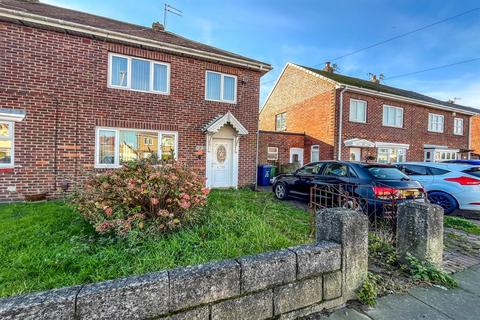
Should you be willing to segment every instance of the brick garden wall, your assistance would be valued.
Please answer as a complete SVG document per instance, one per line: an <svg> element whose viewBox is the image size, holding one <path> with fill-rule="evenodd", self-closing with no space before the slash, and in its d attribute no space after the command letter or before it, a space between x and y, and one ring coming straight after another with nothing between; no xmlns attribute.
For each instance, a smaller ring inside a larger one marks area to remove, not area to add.
<svg viewBox="0 0 480 320"><path fill-rule="evenodd" d="M60 186L81 181L86 175L94 170L95 126L100 124L128 128L170 130L179 131L178 156L181 162L201 172L205 172L205 158L194 156L195 146L205 146L206 138L200 129L213 118L230 110L250 133L240 139L239 185L246 185L255 183L256 134L258 125L259 81L262 74L255 71L222 65L196 59L137 48L53 31L26 27L6 22L0 22L0 108L26 109L27 115L24 121L15 124L15 169L0 170L0 201L22 199L24 195L48 192L54 196ZM108 52L118 53L171 63L171 74L170 95L162 95L107 88ZM205 101L205 70L213 70L238 76L237 104L231 104ZM16 192L8 192L6 187L16 187Z"/></svg>

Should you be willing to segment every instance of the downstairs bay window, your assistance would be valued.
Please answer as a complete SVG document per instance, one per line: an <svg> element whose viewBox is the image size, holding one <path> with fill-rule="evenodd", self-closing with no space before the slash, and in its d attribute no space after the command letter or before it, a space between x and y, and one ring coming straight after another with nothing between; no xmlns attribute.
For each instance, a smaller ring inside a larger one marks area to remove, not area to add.
<svg viewBox="0 0 480 320"><path fill-rule="evenodd" d="M177 159L178 134L176 132L154 131L149 130L129 129L103 128L97 128L96 133L96 145L95 166L101 168L112 168L117 167L127 161L146 159L156 154L162 160Z"/></svg>
<svg viewBox="0 0 480 320"><path fill-rule="evenodd" d="M403 162L406 161L406 149L402 148L385 148L381 147L383 148L378 148L377 153L377 162L386 164L389 163Z"/></svg>
<svg viewBox="0 0 480 320"><path fill-rule="evenodd" d="M13 122L0 121L0 168L13 167L14 163L14 140L13 142L14 136L14 126Z"/></svg>

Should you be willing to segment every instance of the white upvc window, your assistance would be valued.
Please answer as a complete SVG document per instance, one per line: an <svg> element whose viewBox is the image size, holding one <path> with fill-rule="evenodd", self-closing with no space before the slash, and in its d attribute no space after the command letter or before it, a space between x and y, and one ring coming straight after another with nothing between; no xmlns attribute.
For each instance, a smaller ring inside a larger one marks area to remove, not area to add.
<svg viewBox="0 0 480 320"><path fill-rule="evenodd" d="M362 100L352 99L350 99L350 108L349 121L354 122L366 123L367 107L367 102Z"/></svg>
<svg viewBox="0 0 480 320"><path fill-rule="evenodd" d="M311 148L311 157L310 162L318 162L320 159L320 146L318 145L312 145Z"/></svg>
<svg viewBox="0 0 480 320"><path fill-rule="evenodd" d="M13 167L14 165L14 123L7 121L0 121L0 168Z"/></svg>
<svg viewBox="0 0 480 320"><path fill-rule="evenodd" d="M464 120L461 118L455 118L454 121L454 134L457 135L463 135L464 129L463 130Z"/></svg>
<svg viewBox="0 0 480 320"><path fill-rule="evenodd" d="M177 159L178 153L178 133L176 132L115 128L101 127L97 127L96 132L95 166L99 168L115 168L120 166L125 162L136 160L146 159L153 155L157 155L160 159L164 160Z"/></svg>
<svg viewBox="0 0 480 320"><path fill-rule="evenodd" d="M403 128L403 115L404 111L403 108L386 105L384 105L383 108L383 126L395 127L399 128Z"/></svg>
<svg viewBox="0 0 480 320"><path fill-rule="evenodd" d="M386 148L380 147L377 151L377 162L380 163L386 163L384 164L391 163L402 162L406 161L406 149L402 148Z"/></svg>
<svg viewBox="0 0 480 320"><path fill-rule="evenodd" d="M267 150L267 160L272 161L277 161L278 159L278 147L268 147Z"/></svg>
<svg viewBox="0 0 480 320"><path fill-rule="evenodd" d="M169 94L170 90L170 64L162 62L134 57L110 53L109 56L108 79L108 86L112 88L122 89L161 94Z"/></svg>
<svg viewBox="0 0 480 320"><path fill-rule="evenodd" d="M286 113L280 113L282 114L277 114L275 117L275 130L278 131L285 131L286 129Z"/></svg>
<svg viewBox="0 0 480 320"><path fill-rule="evenodd" d="M443 133L444 131L444 116L442 115L437 114L429 113L428 124L428 131L432 132Z"/></svg>
<svg viewBox="0 0 480 320"><path fill-rule="evenodd" d="M205 94L205 100L224 102L231 103L236 103L237 95L237 77L235 76L212 71L206 71Z"/></svg>

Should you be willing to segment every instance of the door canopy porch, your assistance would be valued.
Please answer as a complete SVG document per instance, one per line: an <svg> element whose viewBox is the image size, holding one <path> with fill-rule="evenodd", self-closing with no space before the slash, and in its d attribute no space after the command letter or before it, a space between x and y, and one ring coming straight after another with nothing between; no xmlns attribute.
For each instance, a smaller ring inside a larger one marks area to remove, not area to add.
<svg viewBox="0 0 480 320"><path fill-rule="evenodd" d="M234 116L229 110L225 115L220 115L215 118L203 127L202 131L207 134L212 135L219 132L219 131L224 125L229 124L234 128L238 135L247 135L248 131Z"/></svg>
<svg viewBox="0 0 480 320"><path fill-rule="evenodd" d="M375 147L375 143L365 139L361 139L355 138L354 139L350 139L345 141L344 143L346 147L366 147L371 148Z"/></svg>

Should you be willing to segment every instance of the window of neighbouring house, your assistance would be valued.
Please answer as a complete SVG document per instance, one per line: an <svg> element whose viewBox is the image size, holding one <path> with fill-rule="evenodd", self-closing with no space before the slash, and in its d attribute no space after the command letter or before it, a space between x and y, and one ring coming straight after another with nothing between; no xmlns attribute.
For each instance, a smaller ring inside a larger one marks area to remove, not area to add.
<svg viewBox="0 0 480 320"><path fill-rule="evenodd" d="M399 128L403 128L403 108L385 105L383 107L383 126L395 127Z"/></svg>
<svg viewBox="0 0 480 320"><path fill-rule="evenodd" d="M377 162L386 164L389 163L403 162L406 161L406 149L398 148L378 148L377 153Z"/></svg>
<svg viewBox="0 0 480 320"><path fill-rule="evenodd" d="M115 54L110 54L109 65L109 87L128 89L136 91L148 92L165 94L169 94L170 70L170 65L167 63L144 59L137 58Z"/></svg>
<svg viewBox="0 0 480 320"><path fill-rule="evenodd" d="M267 160L272 161L278 161L278 147L268 147L267 150Z"/></svg>
<svg viewBox="0 0 480 320"><path fill-rule="evenodd" d="M232 75L225 74L211 71L206 71L206 100L219 101L221 102L236 103L236 97L237 77Z"/></svg>
<svg viewBox="0 0 480 320"><path fill-rule="evenodd" d="M320 159L320 149L319 145L312 145L311 148L311 157L310 162L318 162Z"/></svg>
<svg viewBox="0 0 480 320"><path fill-rule="evenodd" d="M464 122L462 118L455 118L454 121L454 134L457 135L463 135L463 124Z"/></svg>
<svg viewBox="0 0 480 320"><path fill-rule="evenodd" d="M14 165L14 126L13 122L0 121L0 167L10 167Z"/></svg>
<svg viewBox="0 0 480 320"><path fill-rule="evenodd" d="M442 115L437 114L429 113L428 124L428 131L432 132L436 132L440 133L444 132L444 116Z"/></svg>
<svg viewBox="0 0 480 320"><path fill-rule="evenodd" d="M280 113L282 114L277 114L275 117L275 130L278 131L285 131L286 129L286 113Z"/></svg>
<svg viewBox="0 0 480 320"><path fill-rule="evenodd" d="M367 104L366 101L358 100L354 99L350 99L350 112L349 119L351 122L355 122L366 123Z"/></svg>
<svg viewBox="0 0 480 320"><path fill-rule="evenodd" d="M172 159L177 157L176 151L177 147L178 136L176 132L170 132L143 130L103 128L97 128L96 151L96 165L99 167L117 167L123 163L134 160L146 159L156 154L160 159L167 160Z"/></svg>

